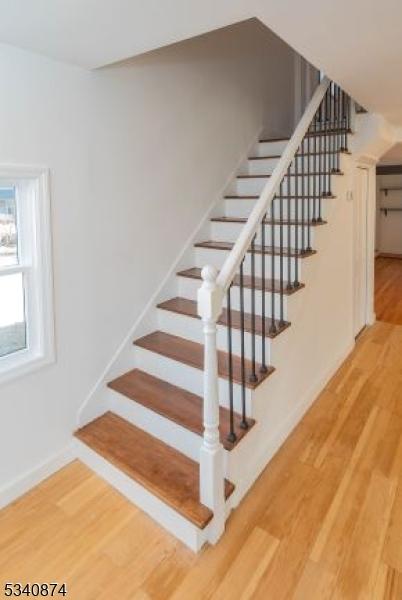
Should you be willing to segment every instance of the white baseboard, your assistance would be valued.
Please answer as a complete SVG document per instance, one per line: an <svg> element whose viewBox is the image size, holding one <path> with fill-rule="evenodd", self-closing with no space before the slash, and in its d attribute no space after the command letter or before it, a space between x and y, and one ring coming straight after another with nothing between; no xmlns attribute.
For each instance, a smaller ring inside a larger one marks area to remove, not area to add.
<svg viewBox="0 0 402 600"><path fill-rule="evenodd" d="M70 462L75 458L71 442L62 450L23 475L19 477L9 484L0 489L0 510L26 493L45 479L52 475Z"/></svg>

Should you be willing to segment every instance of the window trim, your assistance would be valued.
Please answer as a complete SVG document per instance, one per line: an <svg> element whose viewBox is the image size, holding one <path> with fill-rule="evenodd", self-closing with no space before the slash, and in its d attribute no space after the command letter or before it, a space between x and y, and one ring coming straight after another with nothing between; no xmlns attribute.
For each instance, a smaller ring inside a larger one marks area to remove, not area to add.
<svg viewBox="0 0 402 600"><path fill-rule="evenodd" d="M25 259L19 264L3 268L2 272L7 274L24 272L24 290L28 294L26 308L27 347L0 358L0 384L35 371L55 361L53 294L51 225L49 170L45 167L13 165L0 165L0 181L9 181L18 186L18 182L27 186L24 195L24 202L28 202L23 211L23 220L28 215L30 229L28 234L25 228L25 233L29 238L28 242L30 249L29 253L23 252ZM24 221L21 226L24 230Z"/></svg>

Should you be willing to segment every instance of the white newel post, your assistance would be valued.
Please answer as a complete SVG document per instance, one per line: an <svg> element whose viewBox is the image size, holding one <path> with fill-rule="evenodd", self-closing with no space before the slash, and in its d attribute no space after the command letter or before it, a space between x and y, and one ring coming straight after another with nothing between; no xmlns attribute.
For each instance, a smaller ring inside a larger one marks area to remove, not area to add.
<svg viewBox="0 0 402 600"><path fill-rule="evenodd" d="M216 283L217 269L211 266L207 266L202 269L203 284L198 291L198 314L202 318L204 337L204 407L203 411L204 431L203 442L200 452L200 501L214 512L214 517L211 526L210 542L215 543L224 532L225 518L224 478L223 449L219 436L219 412L218 379L217 348L216 340L217 330L217 320L222 310L222 301L223 297L221 289Z"/></svg>

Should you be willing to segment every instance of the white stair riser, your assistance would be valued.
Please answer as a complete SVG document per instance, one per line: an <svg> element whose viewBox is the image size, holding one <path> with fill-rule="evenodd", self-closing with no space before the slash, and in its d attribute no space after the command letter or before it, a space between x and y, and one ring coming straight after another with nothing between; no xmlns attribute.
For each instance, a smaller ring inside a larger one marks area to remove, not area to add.
<svg viewBox="0 0 402 600"><path fill-rule="evenodd" d="M204 345L204 337L201 320L160 309L158 311L158 328L163 331ZM228 352L228 329L224 326L218 324L217 331L217 349ZM239 356L241 355L241 331L232 327L232 353ZM251 360L252 354L252 337L249 332L245 332L245 357ZM262 340L261 336L256 335L256 360L261 362L262 354ZM270 363L270 356L271 340L266 336L265 344L266 360Z"/></svg>
<svg viewBox="0 0 402 600"><path fill-rule="evenodd" d="M266 156L281 155L289 142L289 140L278 140L276 141L260 142L256 144L252 151L250 155L253 156ZM319 144L320 144L318 136L313 136L310 138L310 142L309 151L311 152L315 151L319 152ZM307 154L308 148L308 143L306 140L305 145L305 151ZM314 140L316 140L315 145L314 144Z"/></svg>
<svg viewBox="0 0 402 600"><path fill-rule="evenodd" d="M243 174L256 175L272 174L273 171L279 160L279 158L270 158L266 159L253 160L249 160L247 164Z"/></svg>
<svg viewBox="0 0 402 600"><path fill-rule="evenodd" d="M248 218L255 204L256 200L245 199L227 198L223 204L223 216ZM285 198L283 201L283 219L287 219L289 213L291 219L295 218L296 212L296 202L298 207L298 218L301 219L303 210L302 207L303 203L301 199L297 200L293 198L289 199ZM305 217L309 212L312 217L315 209L316 216L318 216L318 206L320 200L316 199L315 204L312 198L309 203L305 198L304 203L304 207ZM327 208L327 204L335 200L334 198L321 198L321 213L323 218L325 218L325 213ZM275 202L274 213L275 217L278 217L280 211L278 201L277 199ZM271 210L267 213L271 215Z"/></svg>
<svg viewBox="0 0 402 600"><path fill-rule="evenodd" d="M240 179L236 178L227 189L227 194L240 195L260 195L269 179L267 176L263 178L248 178Z"/></svg>
<svg viewBox="0 0 402 600"><path fill-rule="evenodd" d="M169 419L162 416L152 410L145 407L141 404L113 390L109 390L108 403L109 410L118 415L135 426L140 428L160 440L197 462L199 461L199 453L202 442L202 437L177 424Z"/></svg>
<svg viewBox="0 0 402 600"><path fill-rule="evenodd" d="M180 362L135 346L136 367L152 375L191 392L203 397L203 371ZM228 382L226 379L219 377L218 382L219 403L223 406L228 407L229 402L228 397ZM235 382L233 385L234 407L236 412L241 412L242 401L241 386ZM251 394L251 390L246 389L246 398L247 412L248 416L252 416Z"/></svg>
<svg viewBox="0 0 402 600"><path fill-rule="evenodd" d="M228 255L229 251L225 250L219 250L207 248L196 248L195 249L195 266L201 268L207 265L212 265L219 269L221 269ZM298 259L291 257L291 276L294 277L295 271L295 262L299 263L298 271L300 278L302 274L302 262L309 259ZM244 264L244 275L251 275L251 256L248 252ZM265 265L265 274L266 278L271 277L271 256L266 254ZM255 254L255 275L259 277L261 274L261 255ZM274 256L274 268L275 278L279 280L280 266L280 256ZM285 256L283 259L283 269L284 277L288 277L288 260Z"/></svg>
<svg viewBox="0 0 402 600"><path fill-rule="evenodd" d="M201 283L199 280L183 277L179 277L179 284L178 295L181 297L193 300L197 300L197 292ZM237 286L233 286L231 293L231 305L233 310L240 310L240 288ZM248 288L244 288L244 311L251 314L251 290ZM261 315L262 292L256 289L255 294L256 314ZM267 317L271 316L271 292L265 292L265 302L266 308L265 313ZM274 300L275 316L279 314L280 308L280 295L277 293L274 294ZM291 301L291 297L284 295L283 300L284 314L284 318L287 319L288 302ZM225 297L222 305L226 307L227 301ZM287 282L285 281L285 287Z"/></svg>
<svg viewBox="0 0 402 600"><path fill-rule="evenodd" d="M239 217L243 217L248 218L257 200L241 199L231 199L224 199L223 204L222 202L223 214L220 216Z"/></svg>
<svg viewBox="0 0 402 600"><path fill-rule="evenodd" d="M237 178L228 189L227 194L242 195L260 195L270 178L260 177L252 177L250 178ZM283 188L285 193L295 194L297 189L299 195L302 195L303 186L304 184L304 193L307 194L308 186L308 178L307 177L291 177L289 184L285 181ZM320 186L320 178L322 191L328 191L328 178L326 177L324 182L323 177L315 176L310 176L310 193L313 194L315 179L316 193L318 193ZM332 188L333 178L332 176L330 183Z"/></svg>
<svg viewBox="0 0 402 600"><path fill-rule="evenodd" d="M294 224L290 226L290 238L289 237L289 227L285 222L282 227L275 224L273 234L271 225L265 225L265 231L264 236L266 245L271 245L273 239L276 246L280 246L281 230L282 229L282 243L285 248L288 244L288 238L290 241L290 246L294 248L296 241L296 229L299 242L301 244L303 234L302 231L304 229L305 240L307 240L308 234L308 226L295 228ZM210 231L210 239L216 241L228 241L232 242L236 241L245 224L243 223L211 222ZM262 229L260 225L255 242L260 245L262 238ZM314 228L310 226L310 239L311 247L314 247Z"/></svg>
<svg viewBox="0 0 402 600"><path fill-rule="evenodd" d="M240 310L240 288L237 286L233 286L231 292L231 306L233 310ZM252 312L252 293L251 289L244 289L244 309L246 313L251 314ZM260 290L255 290L255 314L260 315L262 314L262 301L263 295ZM265 317L272 317L272 294L269 292L265 292ZM281 301L280 294L274 292L273 296L274 306L274 317L279 318L281 307ZM283 308L284 318L286 321L288 306L287 308L288 296L284 295L283 298ZM223 305L226 309L227 303L227 298L224 298Z"/></svg>
<svg viewBox="0 0 402 600"><path fill-rule="evenodd" d="M258 156L262 156L281 155L288 144L289 140L277 140L279 141L260 142L256 145L252 153L252 155Z"/></svg>
<svg viewBox="0 0 402 600"><path fill-rule="evenodd" d="M245 168L239 174L260 175L271 174L279 160L280 159L275 157L273 158L264 158L256 160L249 160ZM299 171L304 164L306 171L310 166L310 172L322 171L324 163L322 157L320 161L318 156L311 155L309 156L299 157L298 162ZM313 150L313 146L311 144L311 151ZM306 150L307 152L307 145Z"/></svg>
<svg viewBox="0 0 402 600"><path fill-rule="evenodd" d="M208 538L208 527L202 531L139 484L110 463L79 440L74 440L74 449L78 458L85 464L137 506L143 510L161 525L195 552L199 551Z"/></svg>

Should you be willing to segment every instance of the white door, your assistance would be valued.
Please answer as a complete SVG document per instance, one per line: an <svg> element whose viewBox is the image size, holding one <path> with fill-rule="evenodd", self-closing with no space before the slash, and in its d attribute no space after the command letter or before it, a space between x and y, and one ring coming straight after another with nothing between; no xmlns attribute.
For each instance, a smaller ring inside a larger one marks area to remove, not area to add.
<svg viewBox="0 0 402 600"><path fill-rule="evenodd" d="M367 322L367 253L367 237L368 195L369 170L365 168L359 167L356 170L356 184L355 182L354 213L354 333L356 337L365 326Z"/></svg>

